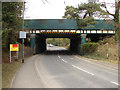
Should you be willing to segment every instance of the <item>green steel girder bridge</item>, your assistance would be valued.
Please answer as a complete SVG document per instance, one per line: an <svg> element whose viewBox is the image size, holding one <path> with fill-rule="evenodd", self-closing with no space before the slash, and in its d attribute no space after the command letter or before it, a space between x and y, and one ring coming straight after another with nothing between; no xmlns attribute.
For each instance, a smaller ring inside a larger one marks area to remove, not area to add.
<svg viewBox="0 0 120 90"><path fill-rule="evenodd" d="M86 42L86 38L90 38L92 42L93 41L96 42L102 38L107 36L111 36L115 34L113 23L113 21L109 20L110 21L100 20L95 20L96 22L97 23L93 25L94 27L85 28L79 29L78 28L76 21L77 20L67 19L26 19L25 22L25 28L26 32L30 34L31 36L31 47L34 48L36 53L38 53L42 52L46 50L46 38L69 38L70 40L70 50L74 51L78 51L78 49L79 45L80 45Z"/></svg>

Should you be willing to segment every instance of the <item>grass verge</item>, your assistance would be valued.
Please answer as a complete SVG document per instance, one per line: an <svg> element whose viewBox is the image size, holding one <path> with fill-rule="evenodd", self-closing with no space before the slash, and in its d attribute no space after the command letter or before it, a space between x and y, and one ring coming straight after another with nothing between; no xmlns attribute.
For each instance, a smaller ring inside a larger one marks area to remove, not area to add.
<svg viewBox="0 0 120 90"><path fill-rule="evenodd" d="M84 55L84 57L92 59L94 59L107 62L114 64L118 64L118 61L116 60L111 60L104 57L96 56L91 54L89 55Z"/></svg>
<svg viewBox="0 0 120 90"><path fill-rule="evenodd" d="M12 81L15 74L19 67L21 63L19 62L14 62L10 63L3 63L2 66L2 88L10 88L11 84L11 80Z"/></svg>

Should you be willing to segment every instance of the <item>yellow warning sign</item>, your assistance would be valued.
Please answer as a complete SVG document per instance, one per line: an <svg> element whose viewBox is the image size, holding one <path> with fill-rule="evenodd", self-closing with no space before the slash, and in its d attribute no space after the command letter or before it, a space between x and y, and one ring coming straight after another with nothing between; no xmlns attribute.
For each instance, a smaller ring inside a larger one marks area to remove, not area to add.
<svg viewBox="0 0 120 90"><path fill-rule="evenodd" d="M19 45L17 44L10 44L10 51L19 51Z"/></svg>

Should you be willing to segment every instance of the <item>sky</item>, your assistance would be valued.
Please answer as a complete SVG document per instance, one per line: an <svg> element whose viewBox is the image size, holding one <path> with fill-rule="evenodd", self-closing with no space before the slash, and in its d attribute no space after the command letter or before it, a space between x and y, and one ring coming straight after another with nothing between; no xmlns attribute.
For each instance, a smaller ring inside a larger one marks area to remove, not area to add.
<svg viewBox="0 0 120 90"><path fill-rule="evenodd" d="M62 19L62 16L64 16L65 8L67 5L77 6L78 4L83 3L85 3L89 0L46 0L49 2L45 2L45 0L43 0L44 2L43 4L42 0L25 0L26 4L25 5L25 13L24 18L27 19ZM116 0L99 0L99 2L105 2L109 3L107 7L110 12L113 13L114 13L114 7L110 8L112 7L109 6L113 4L109 4L112 3L116 2L114 1Z"/></svg>

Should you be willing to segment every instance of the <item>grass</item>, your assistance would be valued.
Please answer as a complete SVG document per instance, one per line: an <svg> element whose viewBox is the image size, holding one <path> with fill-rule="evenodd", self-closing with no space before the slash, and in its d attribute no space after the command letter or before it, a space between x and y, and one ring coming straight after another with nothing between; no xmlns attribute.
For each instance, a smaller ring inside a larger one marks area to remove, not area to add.
<svg viewBox="0 0 120 90"><path fill-rule="evenodd" d="M107 62L114 64L118 64L118 61L116 60L111 60L107 59L104 57L97 56L93 54L89 54L91 55L84 55L84 57L94 59Z"/></svg>
<svg viewBox="0 0 120 90"><path fill-rule="evenodd" d="M118 43L115 43L114 37L110 37L112 38L106 38L102 40L101 40L98 42L99 44L97 48L96 49L95 47L93 52L88 52L92 49L90 48L84 48L87 50L84 50L84 57L85 57L98 60L112 63L113 64L118 64Z"/></svg>
<svg viewBox="0 0 120 90"><path fill-rule="evenodd" d="M10 63L3 63L2 66L2 88L10 88L11 84L11 80L12 81L15 74L19 67L21 63L19 62L14 62Z"/></svg>

